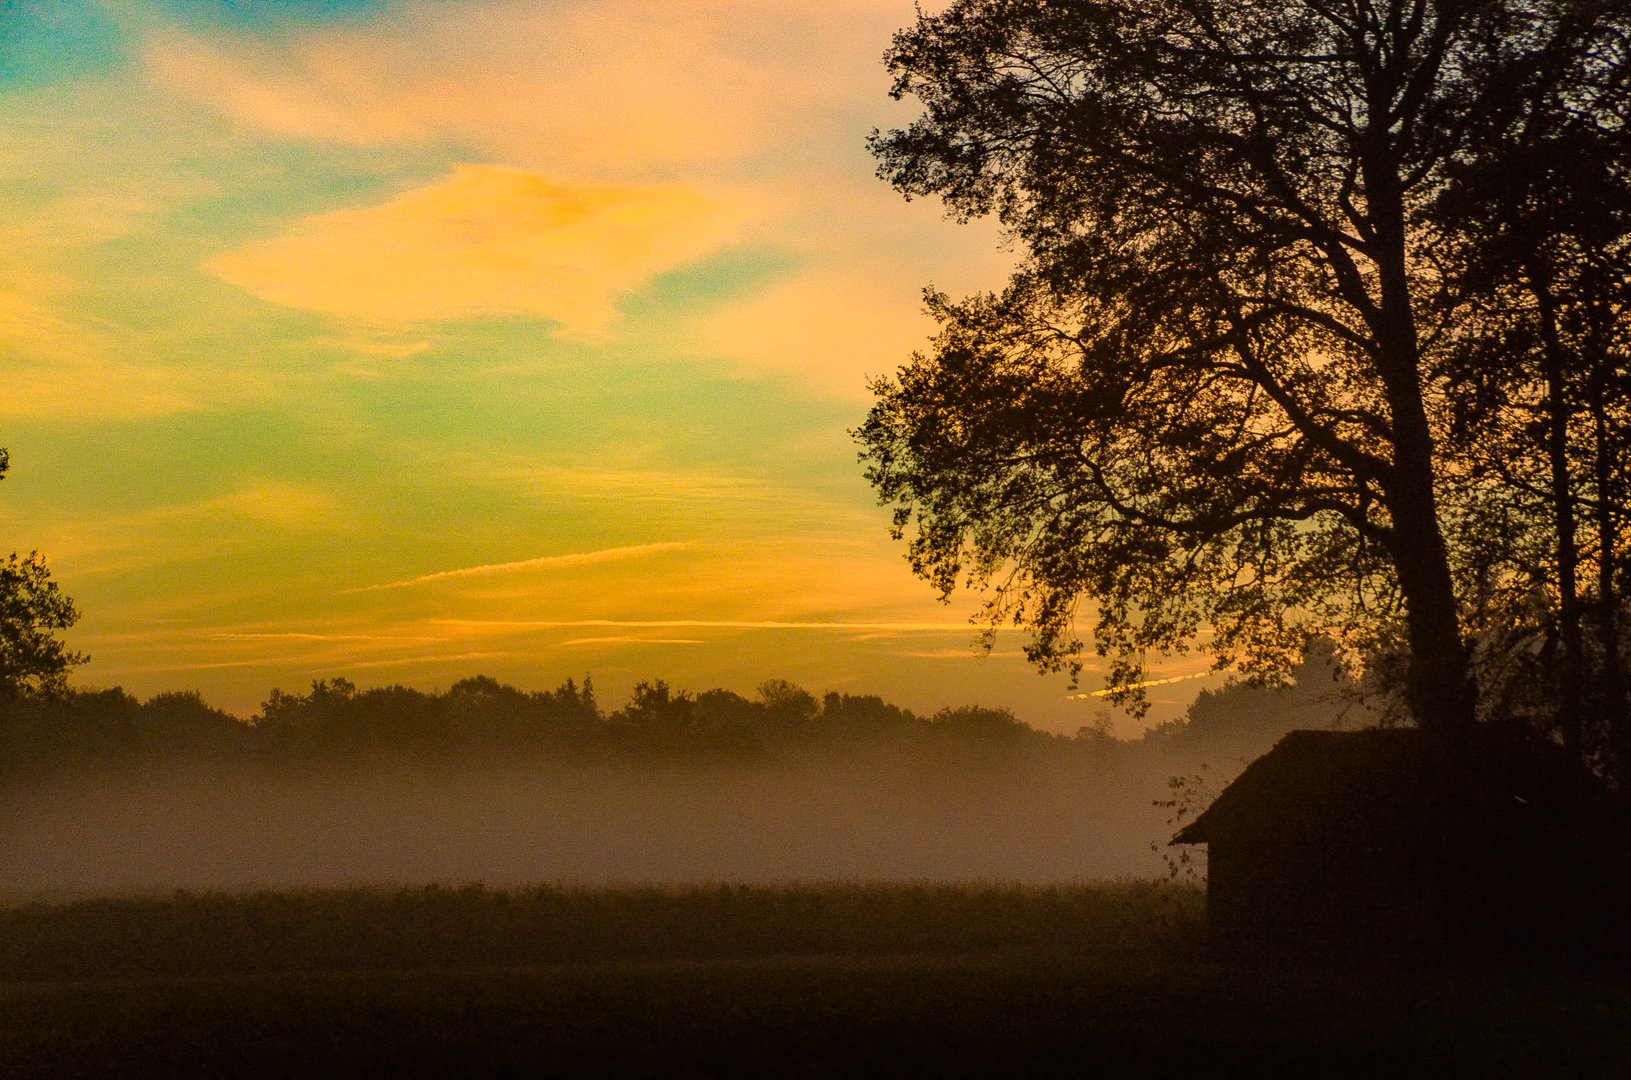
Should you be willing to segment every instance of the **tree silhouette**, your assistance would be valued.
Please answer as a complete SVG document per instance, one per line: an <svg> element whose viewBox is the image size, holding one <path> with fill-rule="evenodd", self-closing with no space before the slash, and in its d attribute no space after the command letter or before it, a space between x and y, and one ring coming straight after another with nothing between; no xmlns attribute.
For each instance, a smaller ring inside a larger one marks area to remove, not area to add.
<svg viewBox="0 0 1631 1080"><path fill-rule="evenodd" d="M1499 150L1461 164L1440 205L1458 245L1451 260L1461 275L1452 283L1475 298L1452 353L1452 373L1462 389L1449 441L1465 466L1456 479L1471 520L1464 533L1477 549L1464 583L1482 679L1501 713L1522 715L1631 790L1631 735L1620 628L1624 605L1626 493L1631 490L1631 386L1626 358L1631 339L1631 156L1625 121L1631 116L1631 69L1623 62L1604 64L1590 50L1558 49L1527 64L1507 62L1496 84L1504 91L1477 120L1480 139Z"/></svg>
<svg viewBox="0 0 1631 1080"><path fill-rule="evenodd" d="M44 558L35 550L24 557L14 552L0 562L0 697L14 697L20 694L56 695L65 690L68 670L88 659L82 653L68 651L56 634L71 627L80 617L71 600L62 594L56 582L51 580ZM0 479L9 467L9 453L0 448Z"/></svg>
<svg viewBox="0 0 1631 1080"><path fill-rule="evenodd" d="M1093 645L1109 657L1118 700L1135 703L1144 655L1187 648L1206 629L1219 660L1258 674L1285 670L1314 634L1336 636L1347 649L1403 654L1405 698L1421 724L1456 731L1474 722L1477 698L1468 659L1452 479L1462 467L1447 436L1467 385L1454 376L1474 279L1444 261L1464 249L1442 202L1454 179L1507 149L1486 127L1517 68L1551 92L1586 67L1623 64L1624 5L1486 0L1435 4L1417 0L1154 0L1148 3L963 0L899 33L887 57L896 97L916 97L924 114L908 128L872 136L880 174L909 197L936 195L958 216L996 215L1024 255L1005 291L957 301L931 290L927 305L942 327L931 349L873 388L879 399L856 437L916 571L946 594L963 584L988 591L987 621L1029 628L1028 656L1043 668L1081 670L1078 607L1090 602Z"/></svg>

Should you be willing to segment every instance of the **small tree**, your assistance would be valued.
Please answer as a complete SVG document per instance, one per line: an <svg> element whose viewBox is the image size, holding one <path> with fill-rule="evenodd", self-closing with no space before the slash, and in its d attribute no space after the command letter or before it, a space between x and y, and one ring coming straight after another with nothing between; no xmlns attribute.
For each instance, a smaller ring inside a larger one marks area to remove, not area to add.
<svg viewBox="0 0 1631 1080"><path fill-rule="evenodd" d="M68 670L88 659L84 654L68 651L56 634L71 627L79 618L78 611L51 578L43 557L36 550L23 557L14 552L0 563L0 697L8 698L23 694L53 695L65 691ZM9 454L0 448L0 478L9 466Z"/></svg>

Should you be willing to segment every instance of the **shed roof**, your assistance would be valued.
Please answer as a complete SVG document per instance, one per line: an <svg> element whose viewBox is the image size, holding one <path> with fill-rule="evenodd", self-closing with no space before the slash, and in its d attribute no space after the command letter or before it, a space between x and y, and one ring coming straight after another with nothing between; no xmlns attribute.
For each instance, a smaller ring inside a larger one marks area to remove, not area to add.
<svg viewBox="0 0 1631 1080"><path fill-rule="evenodd" d="M1363 836L1408 835L1429 828L1446 837L1502 832L1521 826L1593 823L1612 828L1613 802L1597 779L1554 747L1518 731L1483 727L1454 739L1414 728L1292 732L1250 765L1198 818L1176 834L1172 843L1209 843L1220 839L1265 838L1290 833Z"/></svg>

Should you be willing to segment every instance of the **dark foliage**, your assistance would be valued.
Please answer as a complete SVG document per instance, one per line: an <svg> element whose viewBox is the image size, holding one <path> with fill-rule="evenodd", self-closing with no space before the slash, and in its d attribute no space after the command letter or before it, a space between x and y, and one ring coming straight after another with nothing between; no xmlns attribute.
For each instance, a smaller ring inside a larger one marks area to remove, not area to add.
<svg viewBox="0 0 1631 1080"><path fill-rule="evenodd" d="M440 694L397 685L360 689L344 678L316 680L305 695L272 690L259 714L245 721L210 706L195 692L165 692L143 702L120 690L71 690L53 698L27 696L0 702L0 776L67 774L176 763L256 764L278 769L401 763L440 765L555 758L695 762L795 758L812 761L824 754L859 754L885 760L960 761L973 768L999 770L1024 758L1087 755L1108 761L1132 748L1178 763L1240 767L1292 728L1364 723L1374 718L1354 703L1354 691L1323 653L1313 653L1279 689L1236 684L1200 695L1185 718L1162 725L1130 744L1087 726L1074 738L1044 734L1004 709L963 705L923 716L875 697L828 692L820 698L783 679L764 682L753 700L722 688L691 694L659 680L637 684L625 706L609 713L600 708L590 680L567 680L554 690L527 692L485 676L467 677Z"/></svg>
<svg viewBox="0 0 1631 1080"><path fill-rule="evenodd" d="M0 562L0 699L22 694L46 696L63 692L69 670L87 659L83 654L69 651L57 635L75 624L80 614L52 579L43 557L36 550L23 557L14 552ZM10 462L8 451L0 447L0 478L4 477Z"/></svg>
<svg viewBox="0 0 1631 1080"><path fill-rule="evenodd" d="M1525 252L1568 233L1584 205L1625 196L1625 149L1605 136L1546 142L1546 185L1518 178L1541 145L1517 135L1535 109L1573 110L1575 131L1623 132L1626 4L1496 0L1452 4L1173 0L1139 3L962 0L900 32L887 56L896 94L924 107L912 126L873 137L881 175L908 196L936 196L957 216L996 215L1024 255L1006 291L961 300L928 294L941 330L931 349L875 388L879 400L858 434L874 482L917 571L943 592L965 585L988 592L990 624L1026 627L1036 664L1076 669L1084 648L1077 621L1090 622L1093 648L1116 659L1112 680L1134 703L1145 652L1182 649L1208 628L1218 660L1258 674L1286 669L1311 635L1338 636L1349 656L1401 655L1400 680L1419 723L1463 727L1477 715L1467 640L1511 615L1479 604L1466 581L1506 560L1539 569L1532 542L1553 527L1492 470L1472 476L1514 414L1466 372L1510 362L1480 320L1508 270L1477 265L1492 202L1532 230L1504 229ZM1557 213L1526 216L1530 196L1544 190ZM1481 509L1505 505L1505 533ZM1624 307L1598 319L1625 331Z"/></svg>
<svg viewBox="0 0 1631 1080"><path fill-rule="evenodd" d="M22 696L0 702L0 777L87 772L152 763L210 761L243 763L252 760L259 749L253 729L235 717L207 705L196 692L159 694L144 703L118 689L98 691L70 690L54 697Z"/></svg>
<svg viewBox="0 0 1631 1080"><path fill-rule="evenodd" d="M874 697L828 694L822 700L782 679L763 683L756 701L720 688L697 694L672 689L663 679L636 685L627 705L607 714L598 704L590 680L568 680L552 691L526 692L481 675L459 681L444 693L429 693L398 685L360 689L344 678L315 680L307 694L272 691L259 714L246 722L210 707L194 692L160 694L143 703L120 690L68 691L53 698L30 696L0 703L0 758L10 773L80 771L168 761L260 762L277 767L400 762L437 764L557 757L673 759L734 759L833 746L910 747L932 756L952 748L1068 743L1026 726L1005 710L951 708L926 719Z"/></svg>
<svg viewBox="0 0 1631 1080"><path fill-rule="evenodd" d="M1554 41L1538 54L1516 41L1495 52L1487 111L1473 119L1476 139L1491 152L1457 161L1436 209L1445 224L1446 263L1459 271L1444 284L1462 298L1465 315L1449 338L1448 365L1456 403L1446 442L1461 467L1449 484L1462 511L1455 545L1468 551L1458 582L1488 714L1525 719L1625 789L1631 789L1631 740L1622 627L1626 619L1627 510L1631 481L1631 131L1631 37L1621 5L1561 4Z"/></svg>

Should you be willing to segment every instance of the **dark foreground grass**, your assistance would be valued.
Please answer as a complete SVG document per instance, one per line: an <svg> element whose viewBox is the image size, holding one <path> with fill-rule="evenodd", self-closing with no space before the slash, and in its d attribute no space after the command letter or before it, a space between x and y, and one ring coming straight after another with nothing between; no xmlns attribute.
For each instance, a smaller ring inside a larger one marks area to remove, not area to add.
<svg viewBox="0 0 1631 1080"><path fill-rule="evenodd" d="M1631 1075L1631 989L1623 982L1481 972L1388 972L1222 962L1198 933L1199 898L1193 891L1125 885L1042 889L918 886L593 891L377 890L88 901L0 910L0 1073L8 1075L614 1075L1217 1075Z"/></svg>
<svg viewBox="0 0 1631 1080"><path fill-rule="evenodd" d="M1075 887L1015 887L932 884L589 889L579 888L488 889L478 885L400 889L359 888L250 893L182 893L0 908L0 970L13 980L398 970L598 963L622 960L684 960L808 956L935 955L1027 951L1049 954L1145 950L1158 940L1176 943L1199 926L1203 902L1197 890L1148 883Z"/></svg>

